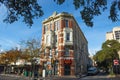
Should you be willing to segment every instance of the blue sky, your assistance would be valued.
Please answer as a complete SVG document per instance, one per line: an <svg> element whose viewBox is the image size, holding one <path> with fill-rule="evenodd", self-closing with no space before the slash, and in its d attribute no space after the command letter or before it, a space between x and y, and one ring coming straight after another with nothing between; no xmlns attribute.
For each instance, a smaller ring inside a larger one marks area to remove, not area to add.
<svg viewBox="0 0 120 80"><path fill-rule="evenodd" d="M78 23L80 27L88 41L88 47L90 54L94 54L97 51L101 49L101 46L102 44L105 40L105 36L106 32L110 31L114 28L112 27L120 26L120 22L115 22L114 24L110 19L109 21L108 16L109 12L107 11L105 12L100 16L95 17L95 19L93 19L94 25L91 29L91 27L87 27L83 21L82 20L80 16L80 14L79 10L75 10L74 6L72 4L72 0L66 0L66 2L64 4L60 5L55 5L57 4L52 1L54 0L38 0L40 5L41 5L44 12L44 14L41 18L37 19L34 20L34 24L33 24L32 28L30 28L20 20L19 21L12 24L7 24L2 22L3 19L6 15L6 10L4 6L1 6L0 9L0 41L0 45L1 45L0 49L4 50L8 50L12 48L18 47L21 48L20 41L24 40L33 39L31 38L36 38L41 40L42 26L42 21L46 18L47 18L52 15L54 11L57 11L58 13L63 12L67 12L73 15Z"/></svg>

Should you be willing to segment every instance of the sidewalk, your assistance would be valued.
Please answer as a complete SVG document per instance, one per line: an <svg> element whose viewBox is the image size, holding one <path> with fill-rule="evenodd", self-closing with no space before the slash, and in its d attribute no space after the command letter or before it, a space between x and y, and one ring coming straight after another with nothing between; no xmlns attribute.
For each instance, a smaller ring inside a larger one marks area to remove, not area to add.
<svg viewBox="0 0 120 80"><path fill-rule="evenodd" d="M15 77L18 78L22 78L26 80L29 80L30 78L23 75L11 74L0 74L0 75L5 76Z"/></svg>
<svg viewBox="0 0 120 80"><path fill-rule="evenodd" d="M23 78L23 80L45 80L43 79L47 80L60 79L64 78L65 79L66 79L69 78L67 79L72 78L79 78L79 76L53 76L47 77L43 78L45 77L40 77L32 79L32 77L22 75L12 74L0 74L1 75L5 76L9 76L19 78ZM87 75L82 75L81 78L86 76Z"/></svg>
<svg viewBox="0 0 120 80"><path fill-rule="evenodd" d="M109 78L120 77L120 74L116 74L110 75L110 73L107 77Z"/></svg>

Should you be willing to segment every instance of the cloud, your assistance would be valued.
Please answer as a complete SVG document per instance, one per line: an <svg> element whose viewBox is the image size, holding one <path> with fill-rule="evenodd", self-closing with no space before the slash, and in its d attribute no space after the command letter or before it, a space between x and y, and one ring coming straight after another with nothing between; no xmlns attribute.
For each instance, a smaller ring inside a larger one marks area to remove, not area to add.
<svg viewBox="0 0 120 80"><path fill-rule="evenodd" d="M9 49L17 47L19 49L20 49L20 45L14 41L9 39L10 40L3 38L5 39L1 38L3 39L0 38L1 49L4 48L5 49Z"/></svg>

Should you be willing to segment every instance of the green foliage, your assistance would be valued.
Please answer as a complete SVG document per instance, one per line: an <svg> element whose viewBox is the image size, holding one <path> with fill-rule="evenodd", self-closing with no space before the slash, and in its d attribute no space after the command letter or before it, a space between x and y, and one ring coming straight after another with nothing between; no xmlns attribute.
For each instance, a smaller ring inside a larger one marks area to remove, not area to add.
<svg viewBox="0 0 120 80"><path fill-rule="evenodd" d="M102 14L102 12L103 12L108 8L110 7L110 12L108 13L110 13L108 17L110 19L114 22L119 21L118 16L119 18L119 13L118 13L120 10L120 0L115 0L111 1L107 0L73 0L73 4L76 10L79 9L80 11L81 16L86 25L92 27L94 25L92 20L93 20L95 16L98 16ZM65 0L57 0L57 1L57 3L59 3L63 4L64 1L65 3ZM108 1L112 3L111 4L110 6L107 5ZM53 0L55 1L56 1L56 0Z"/></svg>
<svg viewBox="0 0 120 80"><path fill-rule="evenodd" d="M120 0L116 1L118 0L113 1L113 2L110 9L110 14L109 18L114 22L119 20L118 17L119 15L117 13L117 9L119 9L120 11Z"/></svg>
<svg viewBox="0 0 120 80"><path fill-rule="evenodd" d="M43 14L43 12L40 5L37 3L37 0L0 0L0 3L5 5L7 9L7 16L4 20L4 22L8 23L12 23L19 20L21 16L23 18L23 22L25 22L28 26L32 26L33 22L34 17L35 18L38 18L42 16Z"/></svg>
<svg viewBox="0 0 120 80"><path fill-rule="evenodd" d="M116 49L118 52L120 49L120 43L118 41L114 40L107 40L104 44L103 42L102 49L109 49L107 48Z"/></svg>
<svg viewBox="0 0 120 80"><path fill-rule="evenodd" d="M94 60L98 62L99 67L105 67L106 68L111 67L112 63L113 65L113 60L116 59L120 58L119 57L118 54L118 50L120 50L120 43L115 40L109 40L105 42L102 44L102 50L98 51L94 57Z"/></svg>
<svg viewBox="0 0 120 80"><path fill-rule="evenodd" d="M110 19L114 22L117 21L119 21L119 13L118 13L120 10L120 0L73 0L73 4L76 10L78 9L80 10L80 14L82 18L86 25L92 27L94 25L92 20L93 20L95 16L98 16L102 14L106 9L110 7L110 11L108 17ZM23 19L23 23L24 21L28 26L32 26L33 22L34 24L33 19L35 18L39 18L44 14L42 8L38 3L39 2L36 2L40 0L0 0L0 3L5 5L7 9L7 16L4 20L4 22L8 23L12 23L19 20L21 18ZM53 0L56 4L61 5L66 1L64 0ZM108 1L111 2L110 6L107 5Z"/></svg>

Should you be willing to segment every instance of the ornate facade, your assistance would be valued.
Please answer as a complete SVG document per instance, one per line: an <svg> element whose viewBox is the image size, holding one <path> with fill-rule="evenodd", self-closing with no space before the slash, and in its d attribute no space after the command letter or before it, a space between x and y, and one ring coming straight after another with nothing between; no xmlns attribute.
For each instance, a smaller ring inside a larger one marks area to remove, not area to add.
<svg viewBox="0 0 120 80"><path fill-rule="evenodd" d="M73 75L77 74L81 72L81 73L85 73L87 71L87 67L89 63L88 62L88 43L84 35L76 21L72 15L65 12L57 14L56 11L53 15L46 19L42 22L43 26L42 27L42 37L41 46L42 44L41 53L42 57L41 61L41 65L44 65L44 68L49 72L50 70L52 74L61 76L66 75Z"/></svg>

